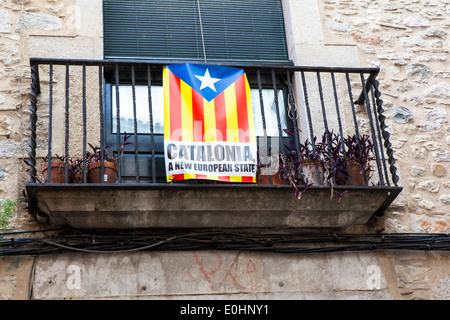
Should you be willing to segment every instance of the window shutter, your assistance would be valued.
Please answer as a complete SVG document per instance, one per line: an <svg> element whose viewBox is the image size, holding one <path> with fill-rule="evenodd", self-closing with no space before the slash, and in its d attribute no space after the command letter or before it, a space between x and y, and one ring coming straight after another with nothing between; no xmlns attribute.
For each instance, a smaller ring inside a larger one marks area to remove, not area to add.
<svg viewBox="0 0 450 320"><path fill-rule="evenodd" d="M221 62L244 63L289 64L288 57L281 0L198 0L130 0L104 0L103 4L104 24L104 52L105 58L125 58L159 60L204 61L202 29L207 61Z"/></svg>

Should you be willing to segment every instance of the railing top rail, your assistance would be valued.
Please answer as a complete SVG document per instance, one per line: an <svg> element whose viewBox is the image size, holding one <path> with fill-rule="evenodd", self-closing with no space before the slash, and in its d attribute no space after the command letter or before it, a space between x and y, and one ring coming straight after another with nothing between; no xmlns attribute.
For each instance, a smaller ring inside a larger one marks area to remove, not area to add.
<svg viewBox="0 0 450 320"><path fill-rule="evenodd" d="M217 65L223 65L248 69L273 69L279 71L304 72L323 72L346 73L368 73L373 77L379 73L380 69L372 67L336 67L314 66L302 66L280 65L271 65L263 64L259 65L251 64L249 65L235 64L231 62L208 62L208 64ZM167 60L150 60L114 59L99 60L85 59L73 59L51 58L40 58L32 57L30 60L30 65L37 64L69 65L76 65L97 66L101 65L106 66L110 66L118 64L128 65L132 64L141 65L146 65L150 64L156 66L162 66L172 64L181 63L181 61ZM194 61L191 63L199 63L198 61Z"/></svg>

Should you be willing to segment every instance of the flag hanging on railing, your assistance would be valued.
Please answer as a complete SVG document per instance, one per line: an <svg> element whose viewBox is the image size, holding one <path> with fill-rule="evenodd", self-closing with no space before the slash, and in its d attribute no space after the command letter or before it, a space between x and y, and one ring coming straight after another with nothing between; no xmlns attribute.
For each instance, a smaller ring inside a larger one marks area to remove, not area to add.
<svg viewBox="0 0 450 320"><path fill-rule="evenodd" d="M190 179L204 179L234 182L256 182L257 150L250 89L246 75L242 69L211 65L189 64L166 65L163 72L164 112L164 150L167 181Z"/></svg>

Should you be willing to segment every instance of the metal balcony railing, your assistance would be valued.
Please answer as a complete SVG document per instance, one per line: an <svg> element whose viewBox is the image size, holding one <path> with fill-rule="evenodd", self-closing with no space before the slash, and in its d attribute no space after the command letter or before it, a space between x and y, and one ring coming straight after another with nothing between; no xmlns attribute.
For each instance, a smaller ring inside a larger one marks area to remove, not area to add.
<svg viewBox="0 0 450 320"><path fill-rule="evenodd" d="M157 176L165 171L157 146L163 137L155 126L155 119L159 117L161 108L155 89L160 83L161 62L112 60L79 60L32 58L30 62L31 66L30 121L29 184L49 183L51 176L43 180L39 169L44 159L48 164L58 155L68 159L78 156L81 160L81 183L87 184L87 153L93 140L100 148L109 149L114 154L120 153L121 143L124 137L120 116L123 111L119 94L122 87L131 88L132 94L129 102L133 111L130 122L131 145L127 146L126 153L129 165L134 168L134 176L131 181L142 184L156 184L161 182ZM300 66L237 66L245 69L252 79L251 86L255 93L254 109L258 109L254 119L259 128L260 150L265 150L262 159L271 159L275 153L286 154L286 145L291 144L294 156L301 154L301 146L307 140L312 142L311 149L316 150L322 142L326 153L330 153L330 136L323 134L332 131L337 138L343 139L350 135L365 136L373 143L372 177L365 179L365 186L389 187L398 185L398 177L384 114L377 76L379 70L374 68L304 67ZM129 183L128 168L121 166L115 184ZM137 85L146 92L145 108L139 105L143 103L136 95ZM69 176L70 166L67 160L63 169L66 185L71 182ZM139 122L136 108L145 113L146 120ZM304 179L299 179L298 184L305 184ZM149 127L141 130L142 123ZM279 148L273 148L276 140ZM344 153L350 151L341 146ZM105 169L102 161L102 177Z"/></svg>

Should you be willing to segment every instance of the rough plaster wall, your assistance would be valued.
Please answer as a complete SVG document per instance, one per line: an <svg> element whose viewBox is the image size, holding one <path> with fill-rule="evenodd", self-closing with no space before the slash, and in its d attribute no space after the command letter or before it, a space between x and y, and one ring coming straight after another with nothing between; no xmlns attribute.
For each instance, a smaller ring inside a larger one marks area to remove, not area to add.
<svg viewBox="0 0 450 320"><path fill-rule="evenodd" d="M421 298L434 299L450 299L449 255L445 253L404 252L348 253L307 256L225 252L141 253L102 256L75 254L52 257L2 257L0 263L0 299L93 298L131 298L194 297L200 292L203 297L227 298L231 295L236 298L401 299ZM314 65L316 57L332 57L335 65L380 66L381 72L379 78L398 166L405 190L385 218L385 231L449 232L449 163L450 159L448 113L450 98L448 84L450 66L448 61L450 0L421 1L291 0L283 2L290 8L289 17L300 20L303 12L310 17L322 17L321 23L317 22L307 30L292 28L295 39L289 49L297 64ZM28 100L30 77L29 56L72 58L101 58L101 31L90 15L79 14L92 6L98 9L102 1L22 0L9 0L0 2L0 197L18 198L28 176L22 161L28 151ZM35 224L22 207L9 229L16 230L35 228ZM38 113L43 116L48 106L44 93L38 100ZM379 287L368 281L380 270ZM44 116L37 123L41 128L47 122ZM75 277L78 273L81 281L79 290ZM352 56L351 62L340 57ZM57 73L60 86L63 78Z"/></svg>

